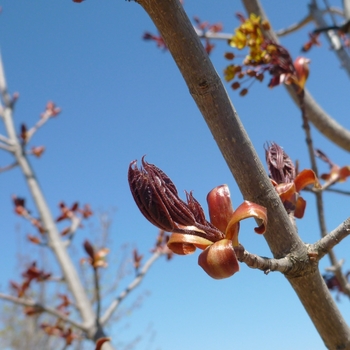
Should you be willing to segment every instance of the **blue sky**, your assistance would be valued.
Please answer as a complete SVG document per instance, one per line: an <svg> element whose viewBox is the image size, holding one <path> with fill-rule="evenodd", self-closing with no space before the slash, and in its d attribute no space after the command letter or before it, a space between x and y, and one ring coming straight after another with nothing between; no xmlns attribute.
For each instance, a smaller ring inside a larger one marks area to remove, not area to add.
<svg viewBox="0 0 350 350"><path fill-rule="evenodd" d="M170 54L141 39L145 31L157 32L142 7L133 2L87 0L79 5L69 1L24 1L2 0L0 44L9 90L21 94L14 113L17 127L23 122L30 126L35 123L48 100L53 100L63 109L62 114L51 121L35 135L30 145L45 145L47 149L42 158L31 160L53 214L58 215L58 201L88 203L97 211L116 209L111 230L110 277L118 270L113 263L120 253L119 247L126 242L147 254L158 232L139 212L130 193L126 175L130 161L147 155L147 160L163 169L175 183L180 193L190 189L206 209L205 197L213 187L225 183L229 185L234 206L238 206L243 199ZM143 337L136 349L178 350L197 349L321 349L323 344L302 306L285 278L276 272L265 276L262 272L241 266L241 272L229 279L221 281L212 280L198 267L196 255L176 258L169 262L159 261L154 265L138 291L125 302L130 303L140 294L150 292L141 307L110 328L110 333L116 345L139 335ZM309 166L299 112L282 87L268 89L266 80L261 84L256 83L244 99L229 90L234 105L260 157L264 159L264 143L274 141L282 145L293 160L299 159L301 169ZM36 249L26 245L24 236L35 231L12 212L11 194L26 198L31 209L35 210L19 169L1 174L0 221L2 233L0 291L6 291L9 279L19 280L18 254L25 255L28 261L37 257ZM346 127L350 129L348 92L349 80L323 38L322 47L313 49L307 56L311 59L311 73L306 86L326 111ZM234 14L242 10L240 2L203 0L185 0L185 9L190 17L197 16L212 23L223 22L225 32L231 32L238 24ZM307 1L284 2L272 0L263 2L274 29L279 29L300 20L307 12ZM329 231L348 217L348 198L326 193L325 207ZM319 238L313 197L306 193L304 197L308 202L305 218L298 221L299 233L305 242L312 243ZM246 249L260 255L271 256L264 238L253 233L254 221L243 222L240 238ZM322 149L334 162L343 165L350 163L348 154L333 145L313 129L315 146ZM313 26L309 26L281 41L295 57L300 55L300 49ZM226 63L223 53L230 48L223 42L218 44L210 58L221 76ZM84 255L79 243L93 231L90 224L77 233L75 255L80 258ZM347 258L350 243L346 240L335 250L338 258ZM342 297L339 306L349 322L349 303ZM10 158L2 152L0 156L0 166L6 165ZM326 257L320 264L323 270L329 263ZM320 171L327 172L327 167L320 163ZM340 188L350 190L347 181ZM98 226L96 219L91 219L94 227ZM156 333L148 331L151 324Z"/></svg>

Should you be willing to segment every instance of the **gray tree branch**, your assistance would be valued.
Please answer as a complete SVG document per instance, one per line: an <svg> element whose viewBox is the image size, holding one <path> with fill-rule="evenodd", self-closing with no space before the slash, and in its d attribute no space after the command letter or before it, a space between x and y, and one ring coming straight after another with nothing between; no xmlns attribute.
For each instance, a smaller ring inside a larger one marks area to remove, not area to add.
<svg viewBox="0 0 350 350"><path fill-rule="evenodd" d="M138 0L137 2L143 7L159 30L189 88L190 93L198 106L245 199L267 207L269 225L265 237L275 258L281 258L290 253L295 259L308 260L307 248L299 238L266 174L262 165L243 127L222 83L181 5L177 0ZM303 304L327 347L332 348L350 348L350 331L335 304L316 266L312 270L308 270L304 275L302 270L298 275L287 277Z"/></svg>
<svg viewBox="0 0 350 350"><path fill-rule="evenodd" d="M115 298L106 310L102 316L99 321L102 327L104 326L112 316L117 309L120 304L130 293L133 290L140 284L148 271L152 265L162 254L162 252L156 251L148 260L143 266L139 272L134 280L121 292L119 296Z"/></svg>
<svg viewBox="0 0 350 350"><path fill-rule="evenodd" d="M20 298L13 296L0 293L0 299L8 301L19 305L32 307L36 308L41 312L46 312L51 315L56 317L69 324L85 332L87 330L84 326L84 325L80 323L75 321L67 316L66 314L62 313L55 309L49 307L43 304L30 299Z"/></svg>
<svg viewBox="0 0 350 350"><path fill-rule="evenodd" d="M324 33L331 46L331 47L336 54L338 58L341 63L342 68L344 68L350 78L350 58L347 51L345 49L342 44L342 42L337 31L329 30ZM313 1L309 6L310 14L315 23L318 28L324 28L328 26L328 25L324 18L323 11L317 7L317 1Z"/></svg>
<svg viewBox="0 0 350 350"><path fill-rule="evenodd" d="M7 134L7 136L14 148L14 156L23 173L28 186L37 209L42 223L46 231L48 237L49 245L56 258L68 287L75 300L76 307L82 319L83 326L87 331L88 338L95 340L105 335L102 329L96 325L96 316L74 265L61 238L56 225L36 177L33 171L22 146L16 134L12 116L13 106L13 101L8 93L2 61L0 58L0 92L4 103L3 110L3 120ZM103 350L113 350L109 342L103 345Z"/></svg>

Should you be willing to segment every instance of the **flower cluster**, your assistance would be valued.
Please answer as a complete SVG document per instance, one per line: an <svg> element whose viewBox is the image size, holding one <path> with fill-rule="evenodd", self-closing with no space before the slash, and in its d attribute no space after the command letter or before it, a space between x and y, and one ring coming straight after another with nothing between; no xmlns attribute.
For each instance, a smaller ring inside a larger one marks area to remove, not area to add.
<svg viewBox="0 0 350 350"><path fill-rule="evenodd" d="M254 203L246 201L235 210L233 209L227 185L218 186L211 191L207 197L210 218L210 222L206 220L203 208L191 193L186 192L187 202L180 200L176 187L167 175L155 165L147 163L142 157L142 168L138 168L135 161L130 163L128 174L130 189L136 203L142 214L153 224L162 230L172 232L166 246L176 254L184 255L191 254L198 248L204 250L199 256L198 262L208 275L216 279L220 279L229 277L239 270L238 260L235 252L240 246L238 239L239 227L239 222L244 219L252 217L260 221L260 226L256 228L255 232L261 234L265 232L267 221L266 209Z"/></svg>
<svg viewBox="0 0 350 350"><path fill-rule="evenodd" d="M271 88L282 83L295 85L298 89L298 91L302 91L309 73L308 64L309 60L303 57L298 57L294 63L288 51L282 46L264 38L263 31L268 30L270 26L267 21L261 21L260 17L256 16L255 14L251 14L249 18L245 19L242 15L238 15L242 25L235 29L235 33L229 41L229 45L239 50L247 48L248 52L242 64L231 64L225 68L224 73L225 80L229 82L236 78L238 79L232 82L231 87L235 90L241 88L243 78L258 80L263 81L266 71L272 76L268 86ZM229 52L224 55L228 60L232 60L236 57L233 53ZM240 95L243 96L247 94L249 88L244 88L240 90Z"/></svg>

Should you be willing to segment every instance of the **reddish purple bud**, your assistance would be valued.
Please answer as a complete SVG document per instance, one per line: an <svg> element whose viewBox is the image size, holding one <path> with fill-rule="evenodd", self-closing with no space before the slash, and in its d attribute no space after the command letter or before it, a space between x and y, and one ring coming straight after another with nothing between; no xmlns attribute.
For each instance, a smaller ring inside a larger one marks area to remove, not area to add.
<svg viewBox="0 0 350 350"><path fill-rule="evenodd" d="M93 260L95 253L95 252L93 247L89 241L87 240L85 240L83 245L86 252Z"/></svg>
<svg viewBox="0 0 350 350"><path fill-rule="evenodd" d="M191 193L187 193L187 204L179 198L177 190L175 186L168 176L160 169L154 165L146 162L143 156L142 161L142 166L139 170L136 165L136 160L130 163L128 174L128 179L131 192L136 203L142 214L153 224L164 231L186 233L195 235L209 239L214 242L223 238L224 234L206 220L203 209Z"/></svg>
<svg viewBox="0 0 350 350"><path fill-rule="evenodd" d="M284 183L289 183L294 181L295 175L295 169L294 165L292 161L289 157L279 145L275 143L271 143L265 150L266 160L269 171L271 177L277 184Z"/></svg>

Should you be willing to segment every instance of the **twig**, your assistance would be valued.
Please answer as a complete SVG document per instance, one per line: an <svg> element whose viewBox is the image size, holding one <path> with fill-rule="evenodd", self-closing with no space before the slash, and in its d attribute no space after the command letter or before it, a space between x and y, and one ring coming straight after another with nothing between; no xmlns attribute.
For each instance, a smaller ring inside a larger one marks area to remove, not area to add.
<svg viewBox="0 0 350 350"><path fill-rule="evenodd" d="M342 68L344 68L350 77L350 58L347 52L343 46L338 32L333 30L328 31L324 32L325 35L341 63ZM318 28L323 28L328 26L326 21L324 20L322 11L318 7L316 2L312 2L309 6L310 14L313 18Z"/></svg>
<svg viewBox="0 0 350 350"><path fill-rule="evenodd" d="M303 123L303 127L305 131L306 137L306 142L311 163L312 169L318 178L318 170L311 132L310 126L305 112L304 97L304 91L298 93L300 100L299 104L302 114ZM330 261L335 271L334 273L338 280L345 294L347 294L350 298L350 290L347 279L343 273L333 250L329 249L328 253ZM325 215L324 210L323 191L315 191L317 211L318 218L321 237L326 237L328 232L326 226Z"/></svg>
<svg viewBox="0 0 350 350"><path fill-rule="evenodd" d="M36 132L37 132L39 128L40 128L50 119L50 115L44 113L44 114L38 121L34 126L27 131L25 143L28 144L31 139L35 133Z"/></svg>
<svg viewBox="0 0 350 350"><path fill-rule="evenodd" d="M98 269L97 267L93 267L94 280L94 284L96 300L96 324L98 328L99 326L100 317L101 309L101 300L100 291L99 280Z"/></svg>
<svg viewBox="0 0 350 350"><path fill-rule="evenodd" d="M0 167L0 173L3 172L10 170L16 167L17 165L18 167L18 163L16 161L14 162L13 163L3 167Z"/></svg>
<svg viewBox="0 0 350 350"><path fill-rule="evenodd" d="M330 252L330 251L333 247L339 243L346 237L350 234L350 218L344 221L344 222L331 232L323 237L321 239L310 246L313 251L317 252L318 256L318 259L320 259L325 255Z"/></svg>
<svg viewBox="0 0 350 350"><path fill-rule="evenodd" d="M66 245L64 246L68 246L71 244L76 232L80 225L83 219L75 215L74 215L69 219L71 220L71 224L69 228L68 227L68 232L64 235L67 235L68 239L63 242Z"/></svg>
<svg viewBox="0 0 350 350"><path fill-rule="evenodd" d="M219 40L227 40L225 41L232 39L233 35L232 33L215 32L209 31L211 30L205 31L203 31L195 27L194 28L194 29L199 37L202 38L212 39Z"/></svg>
<svg viewBox="0 0 350 350"><path fill-rule="evenodd" d="M310 14L308 15L298 22L293 24L286 28L278 30L275 32L278 37L282 37L294 32L300 29L309 23L313 21L313 19L311 15ZM328 14L326 13L341 15L339 16L344 16L343 11L340 9L333 7L331 7L321 11L324 14Z"/></svg>
<svg viewBox="0 0 350 350"><path fill-rule="evenodd" d="M325 191L330 192L338 193L341 194L346 195L350 195L350 191L346 191L333 188L326 188Z"/></svg>
<svg viewBox="0 0 350 350"><path fill-rule="evenodd" d="M0 149L2 149L9 152L13 153L15 149L14 148L13 146L7 145L1 142L0 143Z"/></svg>
<svg viewBox="0 0 350 350"><path fill-rule="evenodd" d="M333 13L329 11L330 16L332 21L332 24L335 25L337 24L335 17ZM323 0L324 4L325 4L326 10L329 10L330 8L330 4L329 6L328 0ZM322 12L324 12L323 10ZM324 16L324 13L323 14Z"/></svg>
<svg viewBox="0 0 350 350"><path fill-rule="evenodd" d="M5 136L0 134L0 141L8 145L8 146L12 146L12 144L10 140Z"/></svg>
<svg viewBox="0 0 350 350"><path fill-rule="evenodd" d="M328 253L330 259L332 271L336 277L344 293L350 298L350 285L345 275L343 274L341 265L337 259L333 250L332 249L333 247L350 234L350 217L347 220L336 229L330 233L326 235L324 235L322 239L314 244L314 248L317 252L320 258Z"/></svg>
<svg viewBox="0 0 350 350"><path fill-rule="evenodd" d="M2 117L5 117L6 111L6 110L11 109L12 109L13 105L13 100L7 90L7 87L5 75L2 62L2 58L0 54L0 93L1 95L6 108L5 109L3 112L2 114L1 112Z"/></svg>
<svg viewBox="0 0 350 350"><path fill-rule="evenodd" d="M251 268L256 269L262 270L266 274L270 273L268 272L278 271L284 274L287 274L293 272L293 269L296 270L295 265L295 261L293 261L287 257L279 259L274 259L263 257L253 254L252 254L247 251L241 246L235 247L235 251L237 258L240 262L244 262L245 264Z"/></svg>
<svg viewBox="0 0 350 350"><path fill-rule="evenodd" d="M300 29L309 23L313 20L310 14L308 15L298 22L293 24L286 28L278 30L276 30L276 34L278 37L282 37L296 31Z"/></svg>
<svg viewBox="0 0 350 350"><path fill-rule="evenodd" d="M6 300L19 305L32 307L36 308L41 311L46 312L79 329L85 332L86 331L86 327L82 324L71 319L66 315L55 309L49 307L41 303L38 303L33 300L30 299L20 298L13 296L0 293L0 299Z"/></svg>
<svg viewBox="0 0 350 350"><path fill-rule="evenodd" d="M145 275L154 262L163 254L157 250L148 260L143 266L133 281L126 287L124 291L121 292L119 296L114 299L100 319L100 324L102 328L111 317L118 307L122 301L126 298L129 293L139 285L145 276Z"/></svg>

